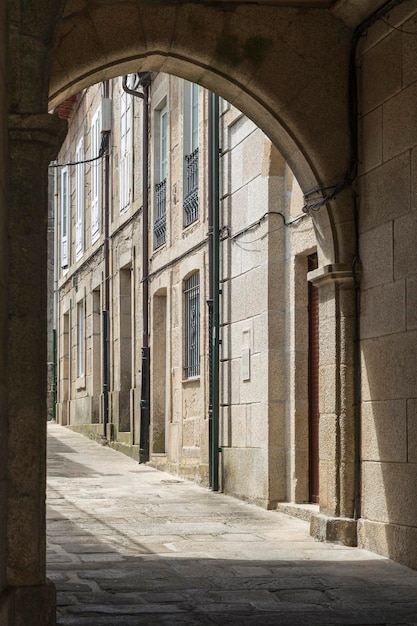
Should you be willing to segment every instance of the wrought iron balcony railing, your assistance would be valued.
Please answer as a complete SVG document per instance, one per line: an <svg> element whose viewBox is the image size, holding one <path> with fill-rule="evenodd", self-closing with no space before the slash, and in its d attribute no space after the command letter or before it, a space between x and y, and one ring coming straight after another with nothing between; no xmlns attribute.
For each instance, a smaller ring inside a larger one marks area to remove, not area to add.
<svg viewBox="0 0 417 626"><path fill-rule="evenodd" d="M164 244L166 240L166 188L167 180L166 179L155 185L155 194L156 200L154 226L155 248L157 248Z"/></svg>
<svg viewBox="0 0 417 626"><path fill-rule="evenodd" d="M183 202L184 216L184 226L187 226L193 222L198 218L198 147L190 155L185 156L186 166L186 172L185 191L186 191Z"/></svg>

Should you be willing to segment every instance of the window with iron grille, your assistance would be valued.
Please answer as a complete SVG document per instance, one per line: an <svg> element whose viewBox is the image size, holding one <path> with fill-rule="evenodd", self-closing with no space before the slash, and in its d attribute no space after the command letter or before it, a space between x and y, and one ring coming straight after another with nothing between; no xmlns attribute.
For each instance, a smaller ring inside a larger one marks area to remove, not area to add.
<svg viewBox="0 0 417 626"><path fill-rule="evenodd" d="M193 222L198 218L198 147L191 154L185 156L186 168L186 179L185 184L186 193L183 200L184 218L184 226L187 226Z"/></svg>
<svg viewBox="0 0 417 626"><path fill-rule="evenodd" d="M184 220L184 227L188 226L198 218L198 149L199 139L198 135L199 127L199 88L197 84L186 81L184 84L184 149L185 153L184 184L184 198L183 202Z"/></svg>
<svg viewBox="0 0 417 626"><path fill-rule="evenodd" d="M199 376L200 372L200 296L199 271L184 281L184 321L185 325L184 330L185 347L184 354L184 378L189 378Z"/></svg>
<svg viewBox="0 0 417 626"><path fill-rule="evenodd" d="M168 117L166 108L159 111L159 135L158 156L156 172L156 180L160 181L155 184L155 201L154 224L154 243L156 249L166 242L166 226L167 172L167 123Z"/></svg>
<svg viewBox="0 0 417 626"><path fill-rule="evenodd" d="M155 185L155 204L156 208L154 225L155 247L156 249L166 242L166 179Z"/></svg>

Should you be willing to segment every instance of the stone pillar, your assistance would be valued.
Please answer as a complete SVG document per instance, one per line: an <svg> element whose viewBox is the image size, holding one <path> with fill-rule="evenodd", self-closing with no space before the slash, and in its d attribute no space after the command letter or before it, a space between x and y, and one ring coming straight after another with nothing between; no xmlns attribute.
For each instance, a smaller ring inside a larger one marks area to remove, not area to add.
<svg viewBox="0 0 417 626"><path fill-rule="evenodd" d="M348 266L332 264L309 273L308 277L319 289L320 370L319 374L320 386L320 463L319 467L320 481L320 514L313 516L311 524L311 534L320 540L339 541L347 545L353 546L357 544L357 533L355 516L355 481L357 468L355 466L355 408L354 385L355 378L354 357L355 315L355 293L352 269Z"/></svg>
<svg viewBox="0 0 417 626"><path fill-rule="evenodd" d="M7 438L5 434L7 430L7 365L8 313L6 305L7 301L7 269L8 261L6 252L7 248L7 185L8 173L5 166L8 158L7 152L8 136L8 104L7 73L6 69L7 61L7 45L6 2L0 2L0 161L2 165L0 169L0 591L7 586L7 571L6 562L7 548L6 543L7 525L6 501L8 492L7 477L7 465L4 461L7 457ZM0 624L4 621L0 603Z"/></svg>
<svg viewBox="0 0 417 626"><path fill-rule="evenodd" d="M7 300L4 304L8 310L7 377L7 423L2 425L1 436L7 438L7 457L1 461L7 465L7 497L4 529L7 537L0 537L1 543L6 543L6 581L0 595L0 623L4 626L52 626L55 622L55 589L46 579L45 516L46 446L46 257L47 235L47 169L66 133L66 124L54 116L45 114L23 114L9 116L9 140L10 170L7 193L8 203L8 250L1 253L8 257L8 279Z"/></svg>

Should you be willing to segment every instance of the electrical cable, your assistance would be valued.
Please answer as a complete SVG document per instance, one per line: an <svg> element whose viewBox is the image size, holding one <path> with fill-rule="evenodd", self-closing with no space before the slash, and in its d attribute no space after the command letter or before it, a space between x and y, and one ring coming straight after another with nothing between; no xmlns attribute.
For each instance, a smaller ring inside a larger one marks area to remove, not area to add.
<svg viewBox="0 0 417 626"><path fill-rule="evenodd" d="M173 266L177 263L196 251L203 247L203 246L207 244L208 238L206 237L184 252L158 268L148 274L147 279L151 281L164 270L169 268ZM152 256L150 260L152 261Z"/></svg>
<svg viewBox="0 0 417 626"><path fill-rule="evenodd" d="M281 217L283 221L283 226L290 226L295 223L309 216L305 213L297 216L291 220L287 221L285 215L278 211L267 211L257 220L246 227L231 236L229 227L225 226L224 229L228 231L227 236L223 239L230 239L235 241L237 238L260 225L264 220L264 219L270 215L277 215ZM269 231L260 237L256 239L247 242L243 241L242 244L248 243L252 243L264 238L266 236L271 232L275 232L276 228L272 231Z"/></svg>
<svg viewBox="0 0 417 626"><path fill-rule="evenodd" d="M356 65L356 48L359 40L367 29L375 23L383 18L389 11L405 2L405 0L390 0L358 26L354 32L351 45L349 68L349 121L351 144L351 151L348 165L343 180L339 183L333 186L321 187L308 191L304 195L306 202L301 210L305 213L318 210L345 190L351 187L355 180L357 175L358 153L358 105L357 88ZM314 194L319 194L327 191L331 188L331 191L315 201L308 202L308 198Z"/></svg>
<svg viewBox="0 0 417 626"><path fill-rule="evenodd" d="M81 164L91 163L99 160L104 157L106 153L108 148L109 136L109 132L107 131L103 133L103 134L98 156L88 159L60 164L51 162L48 167L55 168L59 168L71 166L75 166Z"/></svg>
<svg viewBox="0 0 417 626"><path fill-rule="evenodd" d="M409 31L404 29L400 27L395 26L388 21L388 20L381 18L381 21L389 27L396 31L397 31L404 34L412 35L416 36L417 35L417 31Z"/></svg>

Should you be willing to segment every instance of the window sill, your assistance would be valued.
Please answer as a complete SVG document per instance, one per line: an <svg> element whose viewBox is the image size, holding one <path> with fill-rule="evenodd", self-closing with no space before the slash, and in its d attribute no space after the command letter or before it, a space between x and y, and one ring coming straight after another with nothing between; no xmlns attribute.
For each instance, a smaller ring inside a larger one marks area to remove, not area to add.
<svg viewBox="0 0 417 626"><path fill-rule="evenodd" d="M97 231L93 234L91 234L91 245L94 245L100 239L101 233L100 231Z"/></svg>
<svg viewBox="0 0 417 626"><path fill-rule="evenodd" d="M84 390L86 389L86 385L85 376L84 376L76 379L76 389L77 391Z"/></svg>
<svg viewBox="0 0 417 626"><path fill-rule="evenodd" d="M202 377L199 375L191 377L187 378L183 378L182 380L182 383L183 385L196 383L200 383L200 379Z"/></svg>
<svg viewBox="0 0 417 626"><path fill-rule="evenodd" d="M185 233L190 230L192 229L192 227L199 223L199 216L197 216L194 220L187 224L183 224L183 232Z"/></svg>

